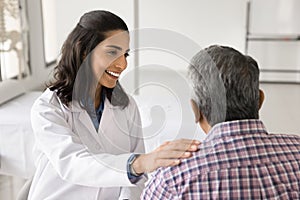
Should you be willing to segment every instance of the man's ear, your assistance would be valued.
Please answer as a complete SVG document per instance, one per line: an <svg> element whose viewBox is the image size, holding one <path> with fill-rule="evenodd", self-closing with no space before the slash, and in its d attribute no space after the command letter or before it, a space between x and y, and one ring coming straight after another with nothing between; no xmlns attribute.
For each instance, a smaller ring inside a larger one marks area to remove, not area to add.
<svg viewBox="0 0 300 200"><path fill-rule="evenodd" d="M194 114L195 119L195 123L198 123L200 121L201 117L200 111L198 106L196 102L192 99L190 100L192 109Z"/></svg>
<svg viewBox="0 0 300 200"><path fill-rule="evenodd" d="M260 89L259 90L259 110L261 108L265 98L264 92Z"/></svg>
<svg viewBox="0 0 300 200"><path fill-rule="evenodd" d="M195 123L199 123L200 126L205 133L208 133L211 128L211 127L205 117L201 112L198 106L195 101L191 99L190 101L191 103L192 108L194 113L195 119Z"/></svg>

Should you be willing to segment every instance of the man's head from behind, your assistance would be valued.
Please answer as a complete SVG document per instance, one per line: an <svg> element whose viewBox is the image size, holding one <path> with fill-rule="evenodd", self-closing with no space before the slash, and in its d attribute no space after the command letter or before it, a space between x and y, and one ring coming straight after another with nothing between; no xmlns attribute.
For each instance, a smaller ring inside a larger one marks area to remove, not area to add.
<svg viewBox="0 0 300 200"><path fill-rule="evenodd" d="M190 77L193 89L192 106L195 114L196 122L200 122L202 128L206 132L214 125L220 122L247 119L258 119L258 111L264 98L263 92L259 90L259 69L256 61L249 56L245 56L233 48L214 45L200 51L192 58L191 63L188 69L189 79Z"/></svg>

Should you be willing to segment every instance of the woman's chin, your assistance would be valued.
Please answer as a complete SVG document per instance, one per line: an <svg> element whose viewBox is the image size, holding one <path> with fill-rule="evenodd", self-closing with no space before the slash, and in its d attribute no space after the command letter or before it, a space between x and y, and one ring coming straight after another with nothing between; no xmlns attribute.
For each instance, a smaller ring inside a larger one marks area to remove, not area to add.
<svg viewBox="0 0 300 200"><path fill-rule="evenodd" d="M100 82L101 85L107 88L110 88L111 89L115 87L116 85L116 83L106 84L101 84Z"/></svg>

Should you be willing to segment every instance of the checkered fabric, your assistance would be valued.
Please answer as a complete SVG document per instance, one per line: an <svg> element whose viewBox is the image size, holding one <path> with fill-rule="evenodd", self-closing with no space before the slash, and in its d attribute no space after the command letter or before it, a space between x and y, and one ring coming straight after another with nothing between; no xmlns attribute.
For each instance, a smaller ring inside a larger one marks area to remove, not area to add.
<svg viewBox="0 0 300 200"><path fill-rule="evenodd" d="M142 199L160 200L165 199L171 200L176 199L243 199L249 199L253 200L260 199L300 199L300 137L292 135L274 134L269 134L261 121L252 119L253 120L245 120L226 122L215 125L209 133L207 137L200 146L200 150L194 154L191 158L183 160L179 166L164 168L160 168L149 182L142 195Z"/></svg>

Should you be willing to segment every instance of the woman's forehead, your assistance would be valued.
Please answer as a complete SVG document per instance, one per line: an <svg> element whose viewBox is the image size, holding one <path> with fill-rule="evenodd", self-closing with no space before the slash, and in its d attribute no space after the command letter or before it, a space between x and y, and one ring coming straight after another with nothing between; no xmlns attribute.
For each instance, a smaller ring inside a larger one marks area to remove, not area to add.
<svg viewBox="0 0 300 200"><path fill-rule="evenodd" d="M127 49L129 45L129 33L126 31L116 30L118 31L111 31L106 34L107 38L102 42L99 44L108 45L114 45L121 46L123 48Z"/></svg>

